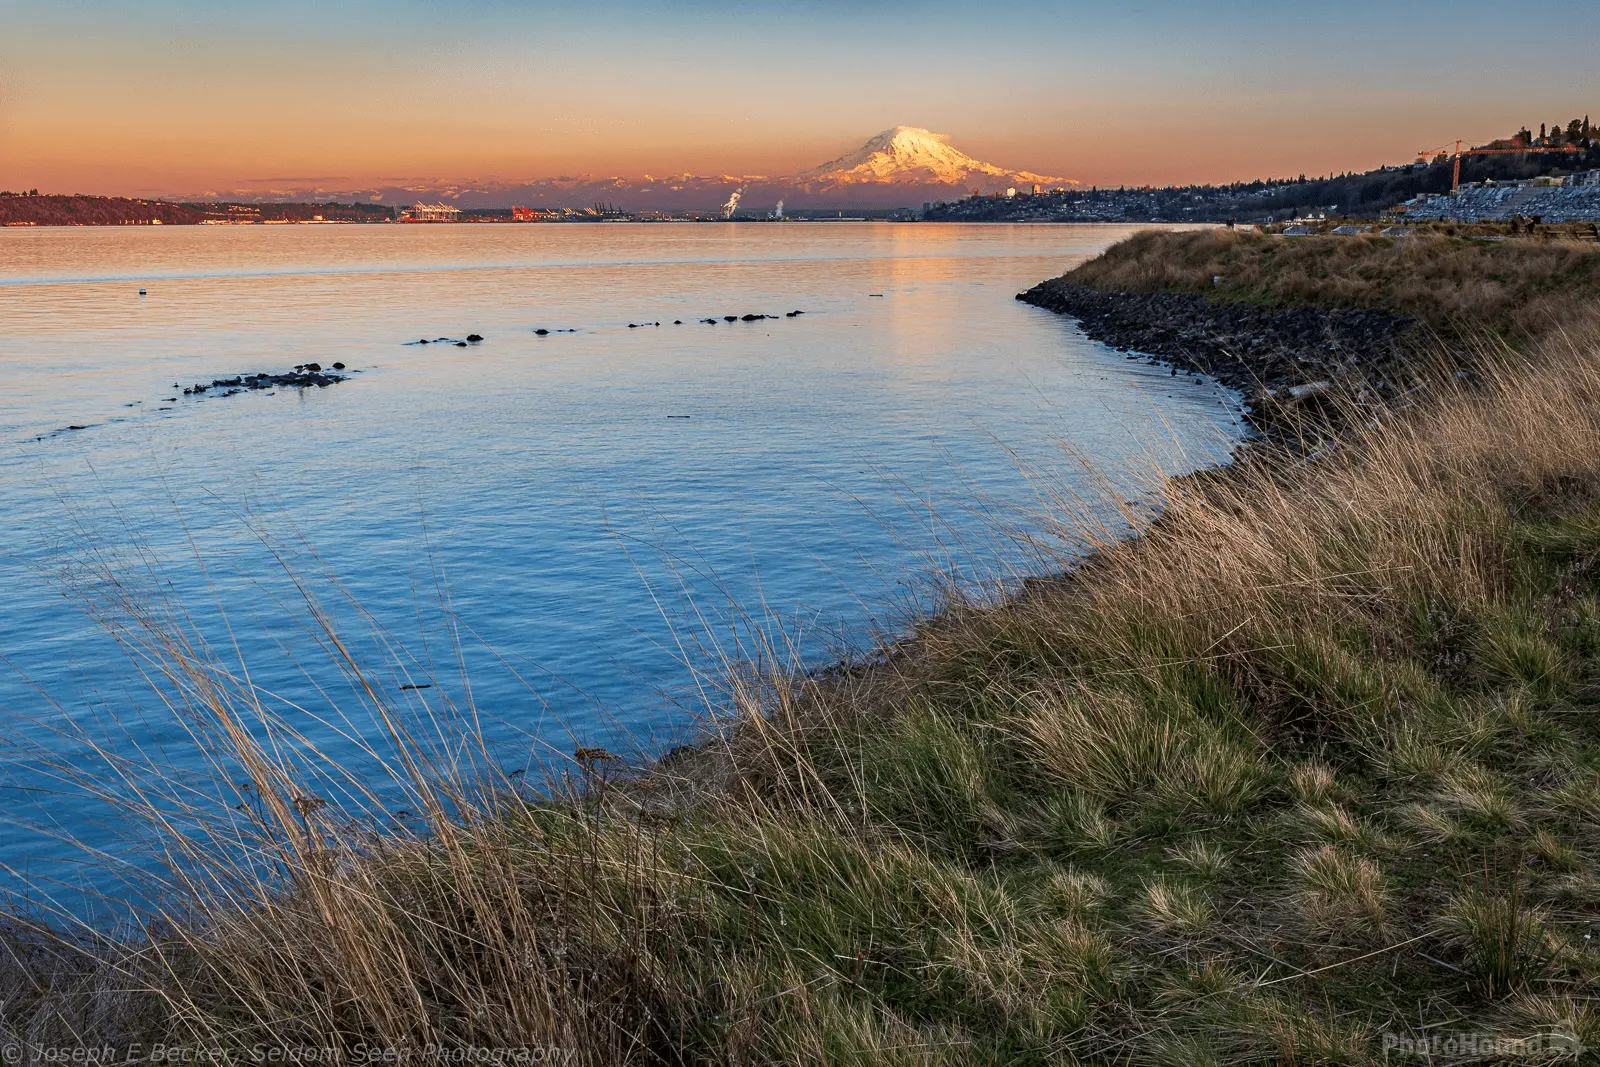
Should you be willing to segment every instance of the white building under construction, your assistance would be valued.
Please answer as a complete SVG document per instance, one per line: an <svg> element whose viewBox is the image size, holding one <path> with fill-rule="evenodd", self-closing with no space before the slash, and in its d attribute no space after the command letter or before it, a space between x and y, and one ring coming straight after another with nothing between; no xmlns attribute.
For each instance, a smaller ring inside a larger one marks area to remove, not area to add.
<svg viewBox="0 0 1600 1067"><path fill-rule="evenodd" d="M1600 170L1564 176L1551 176L1508 182L1488 181L1463 185L1453 194L1426 194L1407 203L1404 213L1405 219L1464 221L1505 221L1516 217L1531 218L1536 216L1548 223L1600 221Z"/></svg>
<svg viewBox="0 0 1600 1067"><path fill-rule="evenodd" d="M458 222L462 209L442 203L429 204L418 202L411 208L403 210L400 222Z"/></svg>

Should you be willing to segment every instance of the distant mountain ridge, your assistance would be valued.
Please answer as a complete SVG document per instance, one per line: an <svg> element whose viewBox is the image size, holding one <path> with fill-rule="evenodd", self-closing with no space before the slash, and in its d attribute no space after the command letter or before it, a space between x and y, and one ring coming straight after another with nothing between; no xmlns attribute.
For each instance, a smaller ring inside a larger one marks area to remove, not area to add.
<svg viewBox="0 0 1600 1067"><path fill-rule="evenodd" d="M948 136L919 127L897 126L872 137L852 153L790 176L683 175L641 178L570 176L518 181L500 180L417 180L344 188L286 182L271 189L236 188L183 199L222 199L264 202L346 200L406 206L420 200L441 200L460 208L502 208L520 204L537 207L584 208L601 201L634 211L715 212L735 190L743 190L742 207L750 213L770 212L781 199L789 209L907 208L979 189L987 194L1015 187L1025 191L1035 184L1051 188L1078 184L1074 181L976 160L950 145Z"/></svg>

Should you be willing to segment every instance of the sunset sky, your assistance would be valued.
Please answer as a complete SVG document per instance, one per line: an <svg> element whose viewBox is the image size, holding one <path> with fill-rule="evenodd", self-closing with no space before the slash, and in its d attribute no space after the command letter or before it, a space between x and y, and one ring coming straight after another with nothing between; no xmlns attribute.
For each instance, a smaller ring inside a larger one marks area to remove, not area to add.
<svg viewBox="0 0 1600 1067"><path fill-rule="evenodd" d="M0 187L105 193L188 194L299 182L335 188L404 177L524 179L562 174L788 173L844 153L875 132L904 122L950 134L955 145L984 160L1100 184L1206 181L1363 168L1459 137L1479 140L1600 108L1600 5L1590 0L1299 3L1294 1L1085 3L832 0L605 0L583 5L511 0L143 0L7 0L0 28Z"/></svg>

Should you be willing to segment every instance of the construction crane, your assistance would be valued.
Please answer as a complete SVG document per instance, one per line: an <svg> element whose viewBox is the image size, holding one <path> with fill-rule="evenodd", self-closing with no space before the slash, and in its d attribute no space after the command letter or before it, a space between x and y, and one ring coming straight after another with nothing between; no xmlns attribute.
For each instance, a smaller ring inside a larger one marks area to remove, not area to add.
<svg viewBox="0 0 1600 1067"><path fill-rule="evenodd" d="M1463 141L1459 139L1455 141L1451 191L1453 196L1460 186L1461 162L1463 155L1478 156L1512 154L1576 154L1585 150L1586 146L1569 145L1557 146L1532 146L1512 148L1462 148ZM1419 161L1428 161L1451 153L1450 146L1446 145L1436 149L1418 151Z"/></svg>

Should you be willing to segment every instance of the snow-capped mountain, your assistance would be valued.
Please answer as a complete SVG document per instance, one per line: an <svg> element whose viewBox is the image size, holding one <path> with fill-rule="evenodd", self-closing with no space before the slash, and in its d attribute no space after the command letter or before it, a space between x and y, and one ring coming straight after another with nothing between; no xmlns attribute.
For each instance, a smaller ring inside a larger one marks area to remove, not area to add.
<svg viewBox="0 0 1600 1067"><path fill-rule="evenodd" d="M1012 169L974 159L950 145L946 136L915 127L899 126L871 138L860 149L822 165L788 176L683 175L639 178L580 176L527 179L424 179L345 187L284 181L270 188L220 190L221 199L260 201L361 201L407 206L420 200L446 202L461 208L503 208L515 205L583 209L600 202L633 211L716 212L736 190L741 192L741 210L755 215L772 211L780 199L793 209L912 208L925 201L953 199L976 189L988 194L1037 184L1049 188L1077 183L1061 178ZM219 199L217 191L194 199Z"/></svg>
<svg viewBox="0 0 1600 1067"><path fill-rule="evenodd" d="M1074 183L1067 179L1006 168L978 160L951 146L948 136L917 127L898 126L870 138L859 150L795 175L791 180L806 185L853 185L865 183L966 186L975 181L985 185L1003 182L1019 185L1061 186Z"/></svg>

